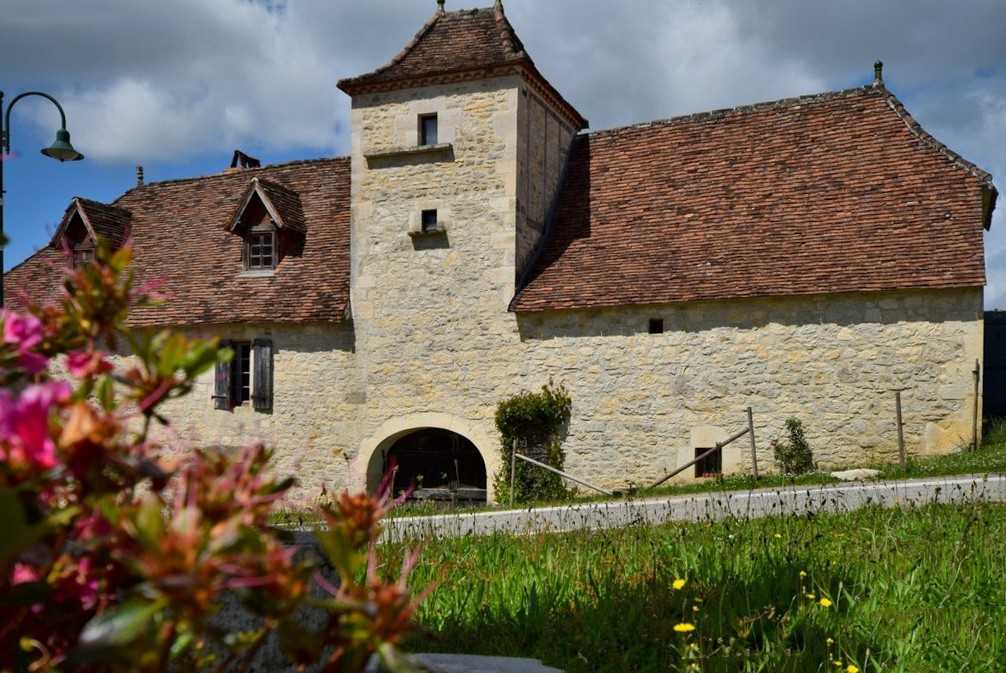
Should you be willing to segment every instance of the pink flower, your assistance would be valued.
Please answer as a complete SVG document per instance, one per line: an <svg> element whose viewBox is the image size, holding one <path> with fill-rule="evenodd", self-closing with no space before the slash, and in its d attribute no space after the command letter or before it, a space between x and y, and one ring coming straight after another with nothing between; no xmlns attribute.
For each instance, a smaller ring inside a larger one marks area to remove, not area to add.
<svg viewBox="0 0 1006 673"><path fill-rule="evenodd" d="M97 351L75 351L67 354L67 367L71 375L78 378L82 378L105 373L113 369L112 365Z"/></svg>
<svg viewBox="0 0 1006 673"><path fill-rule="evenodd" d="M50 382L29 386L16 400L8 390L0 390L0 447L6 446L6 452L0 453L0 457L11 463L48 469L56 465L55 445L51 437L49 421L53 408L70 397L72 390L66 382Z"/></svg>
<svg viewBox="0 0 1006 673"><path fill-rule="evenodd" d="M15 563L11 577L11 586L15 585L38 581L40 577L39 571L32 566L22 563Z"/></svg>
<svg viewBox="0 0 1006 673"><path fill-rule="evenodd" d="M20 358L20 365L28 374L35 374L45 369L49 360L44 356L31 350L42 341L44 334L42 323L35 316L28 314L23 315L11 312L5 311L3 315L4 320L3 341L15 346Z"/></svg>
<svg viewBox="0 0 1006 673"><path fill-rule="evenodd" d="M99 584L92 571L91 562L90 557L84 556L78 562L76 575L74 579L75 583L70 592L80 600L82 607L86 610L92 609L97 605L99 592Z"/></svg>

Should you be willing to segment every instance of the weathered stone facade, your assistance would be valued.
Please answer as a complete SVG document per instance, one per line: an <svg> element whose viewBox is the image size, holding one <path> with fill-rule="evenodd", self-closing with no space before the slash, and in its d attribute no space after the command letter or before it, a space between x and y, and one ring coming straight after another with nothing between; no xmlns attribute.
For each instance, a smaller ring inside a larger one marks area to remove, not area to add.
<svg viewBox="0 0 1006 673"><path fill-rule="evenodd" d="M503 456L492 417L502 398L554 381L566 385L574 403L564 447L570 472L609 489L650 482L746 426L746 408L753 407L760 469L773 469L770 439L782 438L786 418L799 417L821 466L850 466L897 459L894 389L903 389L905 440L911 455L948 452L969 442L974 404L972 368L982 357L982 291L980 287L817 294L524 312L508 310L546 228L576 133L568 113L524 69L512 68L485 77L359 93L352 100L350 292L351 320L327 322L237 323L186 329L195 335L247 341L268 336L274 347L272 412L256 413L248 403L230 410L213 409L214 377L208 373L191 396L168 404L180 448L206 441L234 447L259 438L277 450L279 471L298 475L304 500L322 488L374 487L382 474L383 452L397 439L422 428L442 428L467 437L482 455L490 482ZM724 472L751 470L747 437L723 451ZM437 144L420 148L419 118L437 114ZM436 210L437 228L424 232L422 212ZM649 333L652 319L663 320L663 333ZM619 205L635 195L618 193Z"/></svg>
<svg viewBox="0 0 1006 673"><path fill-rule="evenodd" d="M500 451L492 419L498 400L523 388L535 388L551 379L566 384L573 399L573 413L565 443L570 471L607 488L650 481L694 456L694 452L744 427L746 406L753 406L760 468L773 469L769 440L782 436L787 417L801 418L817 460L828 467L897 460L893 389L903 388L905 442L911 455L951 452L971 439L973 364L981 358L980 290L940 290L735 301L517 315L497 309L493 334L478 331L494 314L487 307L481 320L462 320L432 312L419 326L362 320L352 326L224 326L199 332L237 339L268 335L275 341L276 404L272 415L257 414L247 405L228 413L211 408L212 377L207 375L193 395L170 404L168 413L180 422L182 445L207 439L234 446L259 437L277 448L280 469L299 475L305 499L322 487L362 486L377 479L372 458L397 437L420 427L443 427L474 440L491 472L499 466ZM750 470L747 438L723 451L726 472ZM456 302L478 306L482 294L459 289L451 295ZM647 334L649 318L664 318L666 333ZM421 315L399 308L408 320L421 320ZM367 328L383 333L364 337ZM694 478L688 470L679 479Z"/></svg>

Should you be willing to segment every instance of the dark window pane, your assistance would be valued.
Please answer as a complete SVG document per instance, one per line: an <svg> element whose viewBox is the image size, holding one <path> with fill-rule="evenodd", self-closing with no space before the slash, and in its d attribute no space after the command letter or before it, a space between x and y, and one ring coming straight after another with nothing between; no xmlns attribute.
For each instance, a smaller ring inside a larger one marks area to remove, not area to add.
<svg viewBox="0 0 1006 673"><path fill-rule="evenodd" d="M233 347L235 351L235 357L232 363L233 369L232 378L234 383L233 398L234 404L239 405L251 399L251 343L235 343Z"/></svg>
<svg viewBox="0 0 1006 673"><path fill-rule="evenodd" d="M254 233L249 235L247 241L247 247L248 269L270 269L274 268L274 253L273 255L274 235L271 231L266 233Z"/></svg>
<svg viewBox="0 0 1006 673"><path fill-rule="evenodd" d="M438 121L436 115L426 115L421 118L421 140L420 144L425 146L438 144Z"/></svg>
<svg viewBox="0 0 1006 673"><path fill-rule="evenodd" d="M695 464L695 477L715 476L722 473L722 449L718 449ZM711 447L696 447L695 452L696 458L709 451Z"/></svg>
<svg viewBox="0 0 1006 673"><path fill-rule="evenodd" d="M436 229L438 224L438 217L437 210L424 210L422 213L422 232L431 231Z"/></svg>

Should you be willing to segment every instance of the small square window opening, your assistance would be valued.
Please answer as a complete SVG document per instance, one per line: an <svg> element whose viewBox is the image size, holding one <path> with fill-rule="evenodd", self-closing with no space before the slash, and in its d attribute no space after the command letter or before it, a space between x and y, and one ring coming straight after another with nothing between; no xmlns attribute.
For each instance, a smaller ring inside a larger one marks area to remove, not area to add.
<svg viewBox="0 0 1006 673"><path fill-rule="evenodd" d="M713 452L697 463L695 465L695 477L702 477L717 476L722 474L722 448ZM709 451L712 447L696 447L695 452L696 458Z"/></svg>
<svg viewBox="0 0 1006 673"><path fill-rule="evenodd" d="M649 329L648 327L649 334L660 334L664 333L664 319L650 319L649 322Z"/></svg>
<svg viewBox="0 0 1006 673"><path fill-rule="evenodd" d="M233 344L235 356L232 362L233 404L239 406L251 399L251 344L247 342L240 342Z"/></svg>
<svg viewBox="0 0 1006 673"><path fill-rule="evenodd" d="M420 146L430 146L438 144L438 119L436 114L421 115L419 119L420 125Z"/></svg>
<svg viewBox="0 0 1006 673"><path fill-rule="evenodd" d="M423 232L430 232L438 230L438 212L434 209L429 210L423 210L421 216L421 227Z"/></svg>
<svg viewBox="0 0 1006 673"><path fill-rule="evenodd" d="M271 269L275 268L274 232L253 232L248 235L247 244L247 268L251 270L258 270Z"/></svg>

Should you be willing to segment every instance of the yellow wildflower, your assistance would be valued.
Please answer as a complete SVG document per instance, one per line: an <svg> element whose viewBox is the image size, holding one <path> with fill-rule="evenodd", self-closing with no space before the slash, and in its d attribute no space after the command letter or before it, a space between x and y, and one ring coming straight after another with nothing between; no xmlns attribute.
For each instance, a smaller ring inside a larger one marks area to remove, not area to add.
<svg viewBox="0 0 1006 673"><path fill-rule="evenodd" d="M686 579L675 579L671 586L675 590L679 590L684 587L686 583Z"/></svg>
<svg viewBox="0 0 1006 673"><path fill-rule="evenodd" d="M825 597L822 597L818 602L820 606L827 608L833 605L833 602L829 599Z"/></svg>
<svg viewBox="0 0 1006 673"><path fill-rule="evenodd" d="M801 570L799 573L799 575L802 579L803 578L807 577L807 573L805 571Z"/></svg>
<svg viewBox="0 0 1006 673"><path fill-rule="evenodd" d="M696 627L690 623L679 623L674 626L673 629L675 632L682 633L688 633L694 631Z"/></svg>
<svg viewBox="0 0 1006 673"><path fill-rule="evenodd" d="M846 673L859 673L860 669L856 666L852 664L849 664L846 669Z"/></svg>

